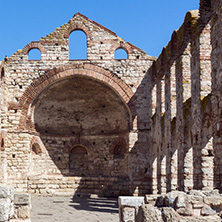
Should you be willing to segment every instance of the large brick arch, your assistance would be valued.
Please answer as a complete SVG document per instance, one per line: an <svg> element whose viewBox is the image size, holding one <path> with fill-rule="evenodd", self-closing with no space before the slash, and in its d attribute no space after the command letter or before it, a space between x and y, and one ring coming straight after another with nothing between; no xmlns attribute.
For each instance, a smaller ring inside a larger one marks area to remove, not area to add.
<svg viewBox="0 0 222 222"><path fill-rule="evenodd" d="M47 87L51 84L64 78L77 75L81 76L85 76L96 79L96 80L101 82L107 85L115 91L119 95L122 100L129 108L132 116L136 116L136 110L134 104L130 101L134 94L129 86L121 79L117 75L110 72L100 67L91 64L83 63L78 64L73 64L68 66L56 68L46 71L45 75L41 76L33 81L25 91L19 101L19 107L21 108L22 114L20 119L20 123L19 125L20 129L26 129L27 114L30 106L36 97Z"/></svg>

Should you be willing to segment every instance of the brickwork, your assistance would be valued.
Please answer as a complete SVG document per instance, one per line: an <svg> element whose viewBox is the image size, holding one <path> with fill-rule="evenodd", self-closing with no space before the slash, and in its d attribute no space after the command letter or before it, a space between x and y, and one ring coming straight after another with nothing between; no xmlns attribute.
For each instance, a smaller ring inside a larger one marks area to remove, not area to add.
<svg viewBox="0 0 222 222"><path fill-rule="evenodd" d="M221 189L220 184L220 154L219 150L221 137L220 130L221 114L220 110L221 84L218 62L220 49L215 44L219 44L220 38L218 34L219 18L218 6L219 2L200 1L200 10L188 12L180 29L174 32L170 42L163 50L160 56L154 63L149 70L150 78L150 90L157 93L151 99L151 104L153 104L153 113L151 149L153 150L153 169L152 175L156 176L153 180L152 188L154 193L163 193L167 190L183 190L188 191L193 188L198 189L211 189L216 188Z"/></svg>
<svg viewBox="0 0 222 222"><path fill-rule="evenodd" d="M81 14L77 13L67 24L63 25L39 41L29 43L22 49L3 61L1 65L6 75L1 80L1 89L3 96L1 111L1 126L5 131L5 174L8 184L13 184L17 192L28 191L32 193L79 192L89 192L107 195L113 195L135 193L146 193L150 182L149 162L147 158L149 152L148 148L150 121L146 117L146 111L149 105L146 100L147 78L147 70L155 59L130 43L126 42L111 31ZM82 30L87 35L87 60L69 60L69 35L76 30ZM114 52L120 48L124 49L128 54L128 59L114 60ZM41 60L28 60L28 52L33 49L39 49L41 53Z"/></svg>

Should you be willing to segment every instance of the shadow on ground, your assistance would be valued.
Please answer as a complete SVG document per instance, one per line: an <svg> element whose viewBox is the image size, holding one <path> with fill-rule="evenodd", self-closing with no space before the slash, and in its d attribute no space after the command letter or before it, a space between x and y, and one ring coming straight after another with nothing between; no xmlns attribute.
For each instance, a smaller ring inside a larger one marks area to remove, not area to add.
<svg viewBox="0 0 222 222"><path fill-rule="evenodd" d="M74 196L70 202L69 206L70 206L76 209L76 210L95 211L106 213L118 213L118 203L117 198L112 198L98 197L94 198L88 197L79 197Z"/></svg>

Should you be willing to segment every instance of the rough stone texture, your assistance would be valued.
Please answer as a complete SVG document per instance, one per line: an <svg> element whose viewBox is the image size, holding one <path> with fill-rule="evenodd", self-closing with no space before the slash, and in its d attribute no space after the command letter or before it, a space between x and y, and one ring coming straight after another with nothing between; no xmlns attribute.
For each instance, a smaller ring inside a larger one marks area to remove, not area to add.
<svg viewBox="0 0 222 222"><path fill-rule="evenodd" d="M126 222L135 221L135 219L137 215L139 207L144 204L144 197L135 197L125 196L121 196L118 198L119 210L119 215L120 221Z"/></svg>
<svg viewBox="0 0 222 222"><path fill-rule="evenodd" d="M162 208L162 217L164 222L174 222L178 220L178 214L175 212L173 208L169 207L166 207Z"/></svg>
<svg viewBox="0 0 222 222"><path fill-rule="evenodd" d="M19 222L21 220L27 219L26 221L28 222L30 218L30 214L31 204L30 195L28 194L14 194L14 190L13 187L2 185L0 185L0 222L4 222L9 221Z"/></svg>
<svg viewBox="0 0 222 222"><path fill-rule="evenodd" d="M210 191L204 191L202 192L197 190L193 190L192 192L186 193L175 191L166 194L160 195L146 195L146 203L152 201L152 204L144 204L140 207L135 221L140 221L138 222L147 221L170 221L174 222L179 221L195 221L193 222L202 221L221 221L221 214L222 210L218 200L220 196L218 193L218 190ZM168 199L170 197L172 198L172 202L169 202ZM161 216L157 220L157 216ZM213 201L214 197L217 200ZM162 211L162 214L157 213Z"/></svg>
<svg viewBox="0 0 222 222"><path fill-rule="evenodd" d="M136 218L136 222L163 222L161 211L152 205L142 205L139 210L138 214Z"/></svg>
<svg viewBox="0 0 222 222"><path fill-rule="evenodd" d="M210 222L208 221L213 222L220 222L221 220L222 219L218 216L209 216L207 217L194 217L180 218L179 222Z"/></svg>

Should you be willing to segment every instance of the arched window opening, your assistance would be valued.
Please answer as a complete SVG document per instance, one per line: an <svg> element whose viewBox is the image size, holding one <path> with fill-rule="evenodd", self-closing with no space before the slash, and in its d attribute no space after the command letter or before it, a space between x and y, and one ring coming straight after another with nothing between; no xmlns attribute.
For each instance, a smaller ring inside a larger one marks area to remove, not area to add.
<svg viewBox="0 0 222 222"><path fill-rule="evenodd" d="M1 80L3 78L5 74L4 70L4 66L1 71Z"/></svg>
<svg viewBox="0 0 222 222"><path fill-rule="evenodd" d="M39 144L36 143L32 145L32 152L37 155L40 155L38 154L42 153L42 151L39 145Z"/></svg>
<svg viewBox="0 0 222 222"><path fill-rule="evenodd" d="M120 143L118 143L114 148L113 155L114 153L114 158L124 158L125 151L125 147L124 144Z"/></svg>
<svg viewBox="0 0 222 222"><path fill-rule="evenodd" d="M114 59L128 59L128 55L126 51L124 49L120 48L116 50L114 55Z"/></svg>
<svg viewBox="0 0 222 222"><path fill-rule="evenodd" d="M31 60L41 60L41 53L39 49L35 48L33 49L31 49L28 54L28 59Z"/></svg>
<svg viewBox="0 0 222 222"><path fill-rule="evenodd" d="M70 60L87 59L87 39L86 35L83 31L77 30L76 30L72 32L69 37L69 58Z"/></svg>
<svg viewBox="0 0 222 222"><path fill-rule="evenodd" d="M70 173L71 173L78 176L83 176L85 175L87 170L88 170L88 154L86 148L80 145L78 145L71 149L70 154L69 163L69 167Z"/></svg>

